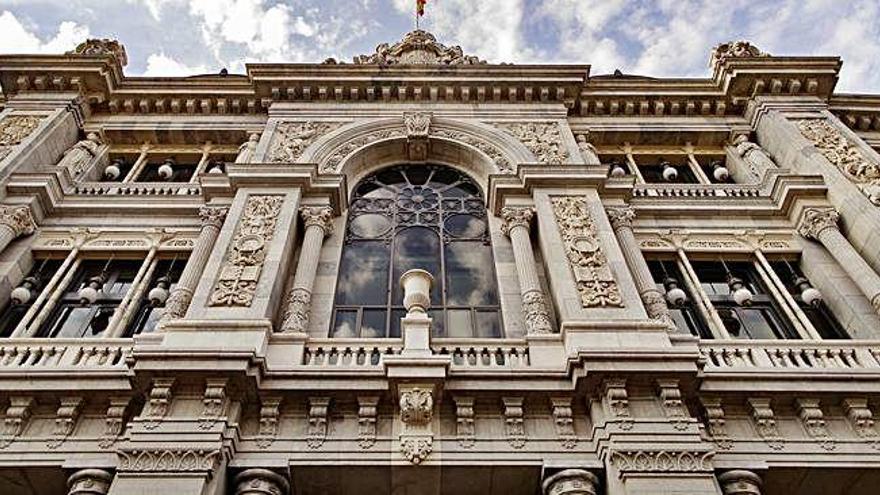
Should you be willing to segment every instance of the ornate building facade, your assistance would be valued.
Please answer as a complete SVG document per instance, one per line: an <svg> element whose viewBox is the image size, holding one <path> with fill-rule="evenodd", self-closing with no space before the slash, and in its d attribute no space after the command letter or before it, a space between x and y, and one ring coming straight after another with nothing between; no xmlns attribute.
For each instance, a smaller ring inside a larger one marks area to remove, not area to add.
<svg viewBox="0 0 880 495"><path fill-rule="evenodd" d="M833 93L842 62L837 57L774 57L743 41L714 48L709 78L659 79L617 73L592 76L588 65L493 65L417 31L349 63L251 64L246 73L151 79L124 77L125 49L113 40L89 40L67 55L0 55L0 302L0 494L385 495L873 494L880 481L880 439L874 418L880 398L880 97Z"/></svg>

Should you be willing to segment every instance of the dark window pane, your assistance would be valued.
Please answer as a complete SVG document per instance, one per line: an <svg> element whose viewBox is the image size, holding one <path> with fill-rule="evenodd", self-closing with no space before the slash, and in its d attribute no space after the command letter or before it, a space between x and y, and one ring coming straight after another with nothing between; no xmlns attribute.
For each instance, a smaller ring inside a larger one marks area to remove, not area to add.
<svg viewBox="0 0 880 495"><path fill-rule="evenodd" d="M496 311L477 311L476 316L476 337L481 338L497 338L501 337L501 327L499 315Z"/></svg>
<svg viewBox="0 0 880 495"><path fill-rule="evenodd" d="M473 335L473 324L471 314L471 310L467 309L451 309L447 311L448 315L448 328L447 337L457 338L470 337Z"/></svg>
<svg viewBox="0 0 880 495"><path fill-rule="evenodd" d="M451 305L476 306L497 304L496 284L494 276L491 247L480 242L453 242L446 245L447 293L447 303Z"/></svg>
<svg viewBox="0 0 880 495"><path fill-rule="evenodd" d="M364 238L376 238L389 231L391 227L391 220L386 216L378 214L362 214L351 219L350 230L353 235Z"/></svg>
<svg viewBox="0 0 880 495"><path fill-rule="evenodd" d="M358 336L356 327L357 315L357 311L340 311L342 310L336 312L336 316L332 333L332 337L343 338L350 338Z"/></svg>
<svg viewBox="0 0 880 495"><path fill-rule="evenodd" d="M401 319L406 315L406 311L402 309L396 309L391 312L391 316L389 333L389 337L395 338L399 338L401 335Z"/></svg>
<svg viewBox="0 0 880 495"><path fill-rule="evenodd" d="M399 285L399 280L402 274L411 269L424 269L434 276L436 285L440 283L440 241L438 236L432 229L417 227L403 230L398 233L394 241L394 265L392 303L401 303L403 296L402 290ZM431 290L432 304L441 305L441 288L436 286Z"/></svg>
<svg viewBox="0 0 880 495"><path fill-rule="evenodd" d="M381 338L386 336L386 310L382 309L378 310L374 309L364 309L362 319L360 336L364 338Z"/></svg>
<svg viewBox="0 0 880 495"><path fill-rule="evenodd" d="M385 244L380 242L354 242L346 246L339 271L338 295L337 304L344 305L385 305L387 301L387 292L389 256L388 250Z"/></svg>
<svg viewBox="0 0 880 495"><path fill-rule="evenodd" d="M438 309L433 309L428 311L429 316L432 320L432 327L431 331L433 337L446 337L446 333L445 330L446 326L445 317L445 311Z"/></svg>
<svg viewBox="0 0 880 495"><path fill-rule="evenodd" d="M765 308L741 308L738 312L749 336L754 339L775 339L783 337L778 330L773 318Z"/></svg>
<svg viewBox="0 0 880 495"><path fill-rule="evenodd" d="M445 228L448 233L459 238L478 238L484 235L486 231L486 223L484 219L471 215L452 215L445 220Z"/></svg>

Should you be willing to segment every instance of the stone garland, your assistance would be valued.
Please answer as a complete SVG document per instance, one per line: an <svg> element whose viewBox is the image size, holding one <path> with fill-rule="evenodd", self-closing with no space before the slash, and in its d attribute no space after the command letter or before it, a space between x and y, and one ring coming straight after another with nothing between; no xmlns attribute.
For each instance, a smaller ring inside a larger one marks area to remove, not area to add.
<svg viewBox="0 0 880 495"><path fill-rule="evenodd" d="M514 136L533 153L541 164L561 164L569 161L569 154L563 141L559 126L556 122L548 122L538 123L531 122L527 123L495 124L501 129Z"/></svg>
<svg viewBox="0 0 880 495"><path fill-rule="evenodd" d="M584 308L603 307L620 307L624 305L621 295L597 236L595 224L589 212L585 198L577 196L560 196L551 198L554 214L564 246Z"/></svg>
<svg viewBox="0 0 880 495"><path fill-rule="evenodd" d="M799 121L797 125L802 135L812 143L826 159L847 176L862 192L872 204L880 206L880 165L871 161L836 128L826 120L820 119L809 119Z"/></svg>
<svg viewBox="0 0 880 495"><path fill-rule="evenodd" d="M269 153L268 163L291 163L296 162L305 149L318 138L340 127L342 123L319 122L289 123L285 122L277 125Z"/></svg>
<svg viewBox="0 0 880 495"><path fill-rule="evenodd" d="M267 249L275 233L276 224L285 197L278 195L252 195L247 200L242 217L239 221L234 235L209 301L209 306L226 306L251 307L265 259Z"/></svg>

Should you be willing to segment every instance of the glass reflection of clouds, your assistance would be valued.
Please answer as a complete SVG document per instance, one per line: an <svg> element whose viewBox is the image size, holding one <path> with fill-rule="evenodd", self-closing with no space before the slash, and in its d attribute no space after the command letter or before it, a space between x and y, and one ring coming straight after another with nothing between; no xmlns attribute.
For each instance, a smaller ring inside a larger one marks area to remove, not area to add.
<svg viewBox="0 0 880 495"><path fill-rule="evenodd" d="M338 283L332 337L399 337L399 318L403 315L402 294L398 281L401 274L412 268L426 269L434 275L436 284L432 294L432 312L435 335L454 337L502 337L502 332L494 266L486 223L486 212L479 189L466 175L447 167L431 165L412 165L385 169L363 180L356 189L351 202Z"/></svg>

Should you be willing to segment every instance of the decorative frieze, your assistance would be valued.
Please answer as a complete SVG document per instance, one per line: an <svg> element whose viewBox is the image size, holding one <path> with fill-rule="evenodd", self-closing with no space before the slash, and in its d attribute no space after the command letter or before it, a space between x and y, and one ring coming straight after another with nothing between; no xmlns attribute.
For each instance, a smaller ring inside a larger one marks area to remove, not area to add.
<svg viewBox="0 0 880 495"><path fill-rule="evenodd" d="M104 449L109 448L118 441L124 430L126 411L131 400L130 396L120 396L116 397L111 397L109 401L109 405L105 414L105 420L104 431L99 442L99 446Z"/></svg>
<svg viewBox="0 0 880 495"><path fill-rule="evenodd" d="M602 399L603 406L606 416L606 420L616 422L622 430L632 430L634 423L633 418L630 411L625 379L607 379L604 383L604 391Z"/></svg>
<svg viewBox="0 0 880 495"><path fill-rule="evenodd" d="M748 404L751 410L751 414L757 433L772 450L782 450L784 447L784 442L777 426L775 414L770 404L772 400L764 398L753 398L748 400Z"/></svg>
<svg viewBox="0 0 880 495"><path fill-rule="evenodd" d="M201 414L199 418L199 429L210 429L225 415L227 402L226 393L227 379L213 379L209 378L206 382L206 386L202 400L203 406Z"/></svg>
<svg viewBox="0 0 880 495"><path fill-rule="evenodd" d="M361 136L350 139L339 146L333 149L333 153L324 161L321 163L320 170L324 173L338 173L340 164L347 156L356 150L375 142L388 139L401 138L405 138L405 131L400 127L396 127L377 130Z"/></svg>
<svg viewBox="0 0 880 495"><path fill-rule="evenodd" d="M524 399L521 397L502 397L505 432L508 442L514 449L522 449L526 443L526 435L524 425L524 414L523 403Z"/></svg>
<svg viewBox="0 0 880 495"><path fill-rule="evenodd" d="M562 446L566 449L574 449L577 443L577 436L574 427L574 420L572 408L572 401L571 397L551 397L550 399L553 418L557 436Z"/></svg>
<svg viewBox="0 0 880 495"><path fill-rule="evenodd" d="M559 124L555 122L524 122L522 123L496 124L496 126L504 130L515 137L532 152L540 163L554 165L568 162L570 156L563 140Z"/></svg>
<svg viewBox="0 0 880 495"><path fill-rule="evenodd" d="M803 136L813 144L825 158L852 181L873 204L880 205L880 165L869 159L833 125L824 119L808 119L797 122L798 128Z"/></svg>
<svg viewBox="0 0 880 495"><path fill-rule="evenodd" d="M221 458L221 452L216 449L212 450L198 449L155 449L141 450L136 449L132 450L118 450L119 460L118 471L131 472L204 472L213 473Z"/></svg>
<svg viewBox="0 0 880 495"><path fill-rule="evenodd" d="M60 404L56 413L55 423L51 438L46 443L47 447L51 449L55 449L61 446L68 437L72 434L79 416L83 401L83 397L65 397L60 400Z"/></svg>
<svg viewBox="0 0 880 495"><path fill-rule="evenodd" d="M358 396L358 444L363 449L369 449L376 443L377 431L378 409L379 396Z"/></svg>
<svg viewBox="0 0 880 495"><path fill-rule="evenodd" d="M720 398L700 398L705 411L706 419L706 424L708 432L716 446L720 450L730 450L733 445L726 427L726 422L725 413L722 406L722 402Z"/></svg>
<svg viewBox="0 0 880 495"><path fill-rule="evenodd" d="M419 464L425 460L433 450L433 435L431 424L433 417L434 404L433 387L409 386L400 388L399 407L399 416L402 426L399 440L401 452L408 461L414 464Z"/></svg>
<svg viewBox="0 0 880 495"><path fill-rule="evenodd" d="M28 137L39 125L42 120L42 117L30 115L10 115L0 121L0 161L2 161L14 148Z"/></svg>
<svg viewBox="0 0 880 495"><path fill-rule="evenodd" d="M690 420L690 415L682 399L682 395L677 380L658 380L657 384L660 403L665 416L671 421L675 429L682 431L687 430Z"/></svg>
<svg viewBox="0 0 880 495"><path fill-rule="evenodd" d="M330 399L329 397L312 397L308 399L309 406L308 415L308 421L306 437L306 441L309 448L314 449L320 448L324 443L326 439L328 431L328 418Z"/></svg>
<svg viewBox="0 0 880 495"><path fill-rule="evenodd" d="M340 127L343 123L331 122L284 122L277 125L267 159L271 163L295 163L306 148L320 137L333 131Z"/></svg>
<svg viewBox="0 0 880 495"><path fill-rule="evenodd" d="M474 398L469 396L453 396L456 408L456 437L460 446L467 449L473 448L475 444L475 429Z"/></svg>
<svg viewBox="0 0 880 495"><path fill-rule="evenodd" d="M154 429L158 427L162 419L169 413L172 399L172 389L175 379L171 378L155 378L153 382L149 395L147 404L142 415L146 420L144 427L147 429Z"/></svg>
<svg viewBox="0 0 880 495"><path fill-rule="evenodd" d="M280 415L280 407L282 399L279 397L263 397L261 401L259 421L259 428L256 442L259 448L264 449L268 448L275 441L277 434Z"/></svg>
<svg viewBox="0 0 880 495"><path fill-rule="evenodd" d="M31 209L27 206L10 206L0 205L0 225L4 226L10 229L15 237L32 234L36 228L36 223L31 212Z"/></svg>
<svg viewBox="0 0 880 495"><path fill-rule="evenodd" d="M32 414L32 409L35 404L34 397L14 397L9 398L10 404L6 411L3 424L3 434L0 440L0 449L6 448L17 438L21 435L27 425Z"/></svg>
<svg viewBox="0 0 880 495"><path fill-rule="evenodd" d="M654 473L677 472L687 473L698 472L712 472L714 452L710 451L674 450L659 450L655 451L643 450L612 450L610 454L611 463L615 466L619 476L631 473Z"/></svg>
<svg viewBox="0 0 880 495"><path fill-rule="evenodd" d="M880 450L880 436L875 427L875 419L866 399L861 398L857 399L853 398L847 398L842 403L848 422L856 434L861 438L869 442L870 446L875 450Z"/></svg>
<svg viewBox="0 0 880 495"><path fill-rule="evenodd" d="M834 441L827 427L818 399L809 399L799 398L795 401L797 408L798 416L808 435L818 440L822 448L826 450L834 450L836 446Z"/></svg>
<svg viewBox="0 0 880 495"><path fill-rule="evenodd" d="M431 129L431 136L461 142L476 148L487 156L495 165L499 173L504 174L513 174L515 171L512 164L496 146L490 142L465 132L443 128L439 129Z"/></svg>
<svg viewBox="0 0 880 495"><path fill-rule="evenodd" d="M251 195L247 199L242 216L238 223L209 301L210 306L230 306L251 307L265 259L266 253L275 233L277 220L284 202L284 197L279 195Z"/></svg>
<svg viewBox="0 0 880 495"><path fill-rule="evenodd" d="M586 199L580 196L559 196L551 198L554 214L564 246L584 308L601 307L620 307L624 305L620 292L598 238L594 221L588 210Z"/></svg>

